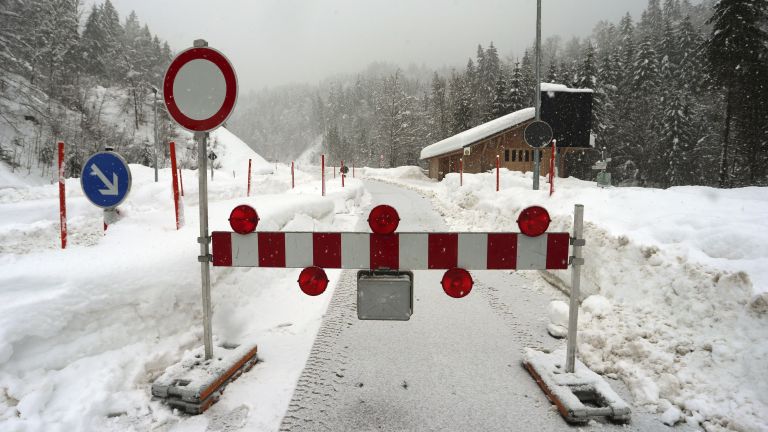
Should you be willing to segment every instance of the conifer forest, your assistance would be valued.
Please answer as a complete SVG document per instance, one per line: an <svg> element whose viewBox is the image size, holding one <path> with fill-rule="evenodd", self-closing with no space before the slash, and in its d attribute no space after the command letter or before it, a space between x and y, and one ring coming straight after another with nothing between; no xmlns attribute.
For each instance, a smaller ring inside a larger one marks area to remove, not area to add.
<svg viewBox="0 0 768 432"><path fill-rule="evenodd" d="M691 185L730 187L768 184L768 0L650 0L640 16L625 15L619 22L598 22L589 38L546 36L542 43L542 81L594 90L592 131L596 148L567 158L568 173L584 179L594 175L589 166L604 153L611 158L610 169L617 184L656 187ZM0 0L0 123L11 132L0 137L0 159L20 169L50 165L54 139L68 139L79 149L68 159L68 170L75 176L84 157L107 140L116 144L130 162L149 163L154 94L175 51L141 24L135 13L121 18L109 0L86 7L78 0ZM357 73L337 75L312 84L285 85L242 94L228 126L267 159L292 161L313 146L334 161L346 160L357 165L384 166L418 165L421 148L503 115L533 105L535 84L533 39L523 53L507 52L504 41L481 41L461 67L433 69L425 66L395 65L382 60ZM157 115L161 143L178 135L162 108ZM24 105L30 113L20 120L8 114L15 103ZM105 111L105 101L112 96L114 108Z"/></svg>

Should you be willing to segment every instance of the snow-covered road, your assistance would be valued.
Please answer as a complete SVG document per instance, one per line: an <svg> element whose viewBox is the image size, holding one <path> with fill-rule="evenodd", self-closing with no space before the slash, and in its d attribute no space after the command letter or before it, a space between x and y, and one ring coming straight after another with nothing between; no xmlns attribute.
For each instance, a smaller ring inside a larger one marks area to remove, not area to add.
<svg viewBox="0 0 768 432"><path fill-rule="evenodd" d="M408 322L358 321L355 308L355 271L347 271L342 275L281 427L285 431L321 430L338 431L386 430L391 431L416 430L464 431L519 430L559 431L568 428L521 365L523 347L552 348L562 343L549 337L545 331L547 302L559 294L534 272L472 272L476 282L473 291L464 299L453 299L444 294L439 283L442 271L417 271L414 275L414 314ZM384 203L394 206L402 217L399 231L438 231L447 229L442 218L432 207L431 203L417 193L390 184L368 181L366 187L372 195L372 205ZM635 411L633 421L629 426L602 425L605 429L657 431L667 429L658 419ZM362 219L357 230L367 230Z"/></svg>

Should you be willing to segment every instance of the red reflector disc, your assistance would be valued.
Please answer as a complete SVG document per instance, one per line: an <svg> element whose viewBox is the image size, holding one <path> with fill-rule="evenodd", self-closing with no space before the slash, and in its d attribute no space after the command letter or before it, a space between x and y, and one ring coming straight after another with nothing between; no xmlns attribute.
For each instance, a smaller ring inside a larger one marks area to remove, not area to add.
<svg viewBox="0 0 768 432"><path fill-rule="evenodd" d="M302 269L298 279L298 283L302 291L309 296L316 296L321 294L326 290L328 283L328 279L323 269L319 267L313 266Z"/></svg>
<svg viewBox="0 0 768 432"><path fill-rule="evenodd" d="M234 232L241 234L245 234L253 232L258 224L259 218L255 209L247 205L239 205L232 210L229 219L230 224Z"/></svg>
<svg viewBox="0 0 768 432"><path fill-rule="evenodd" d="M368 220L370 228L374 233L381 234L391 234L397 229L400 219L396 210L392 207L388 205L378 205L371 210Z"/></svg>
<svg viewBox="0 0 768 432"><path fill-rule="evenodd" d="M441 284L446 294L454 298L462 298L469 294L473 286L473 280L470 274L467 270L460 268L453 268L446 271L441 281Z"/></svg>
<svg viewBox="0 0 768 432"><path fill-rule="evenodd" d="M534 237L541 235L546 231L551 221L549 214L543 207L537 206L532 206L523 210L517 220L520 231L527 236Z"/></svg>

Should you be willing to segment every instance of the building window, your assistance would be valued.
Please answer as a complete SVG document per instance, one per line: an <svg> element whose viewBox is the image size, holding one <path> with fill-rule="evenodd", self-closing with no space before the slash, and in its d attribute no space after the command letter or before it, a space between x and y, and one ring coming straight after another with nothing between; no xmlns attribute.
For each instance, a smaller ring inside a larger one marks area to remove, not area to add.
<svg viewBox="0 0 768 432"><path fill-rule="evenodd" d="M517 159L517 151L514 151L513 149L512 154L512 160L514 163Z"/></svg>
<svg viewBox="0 0 768 432"><path fill-rule="evenodd" d="M529 152L527 149L525 152L525 162L529 162Z"/></svg>
<svg viewBox="0 0 768 432"><path fill-rule="evenodd" d="M519 162L522 162L523 160L523 155L524 151L523 150L519 150L518 159Z"/></svg>
<svg viewBox="0 0 768 432"><path fill-rule="evenodd" d="M505 162L509 162L510 158L510 153L509 149L505 149L504 152L504 158Z"/></svg>

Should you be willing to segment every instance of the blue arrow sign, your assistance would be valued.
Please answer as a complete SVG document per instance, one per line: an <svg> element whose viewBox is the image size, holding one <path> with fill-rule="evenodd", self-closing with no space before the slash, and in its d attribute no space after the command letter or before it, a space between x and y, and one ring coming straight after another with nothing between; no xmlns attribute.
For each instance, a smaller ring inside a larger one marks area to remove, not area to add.
<svg viewBox="0 0 768 432"><path fill-rule="evenodd" d="M81 175L81 185L85 195L94 205L104 208L111 208L117 206L126 198L131 186L131 174L128 166L124 159L116 153L108 151L95 153L85 162Z"/></svg>

